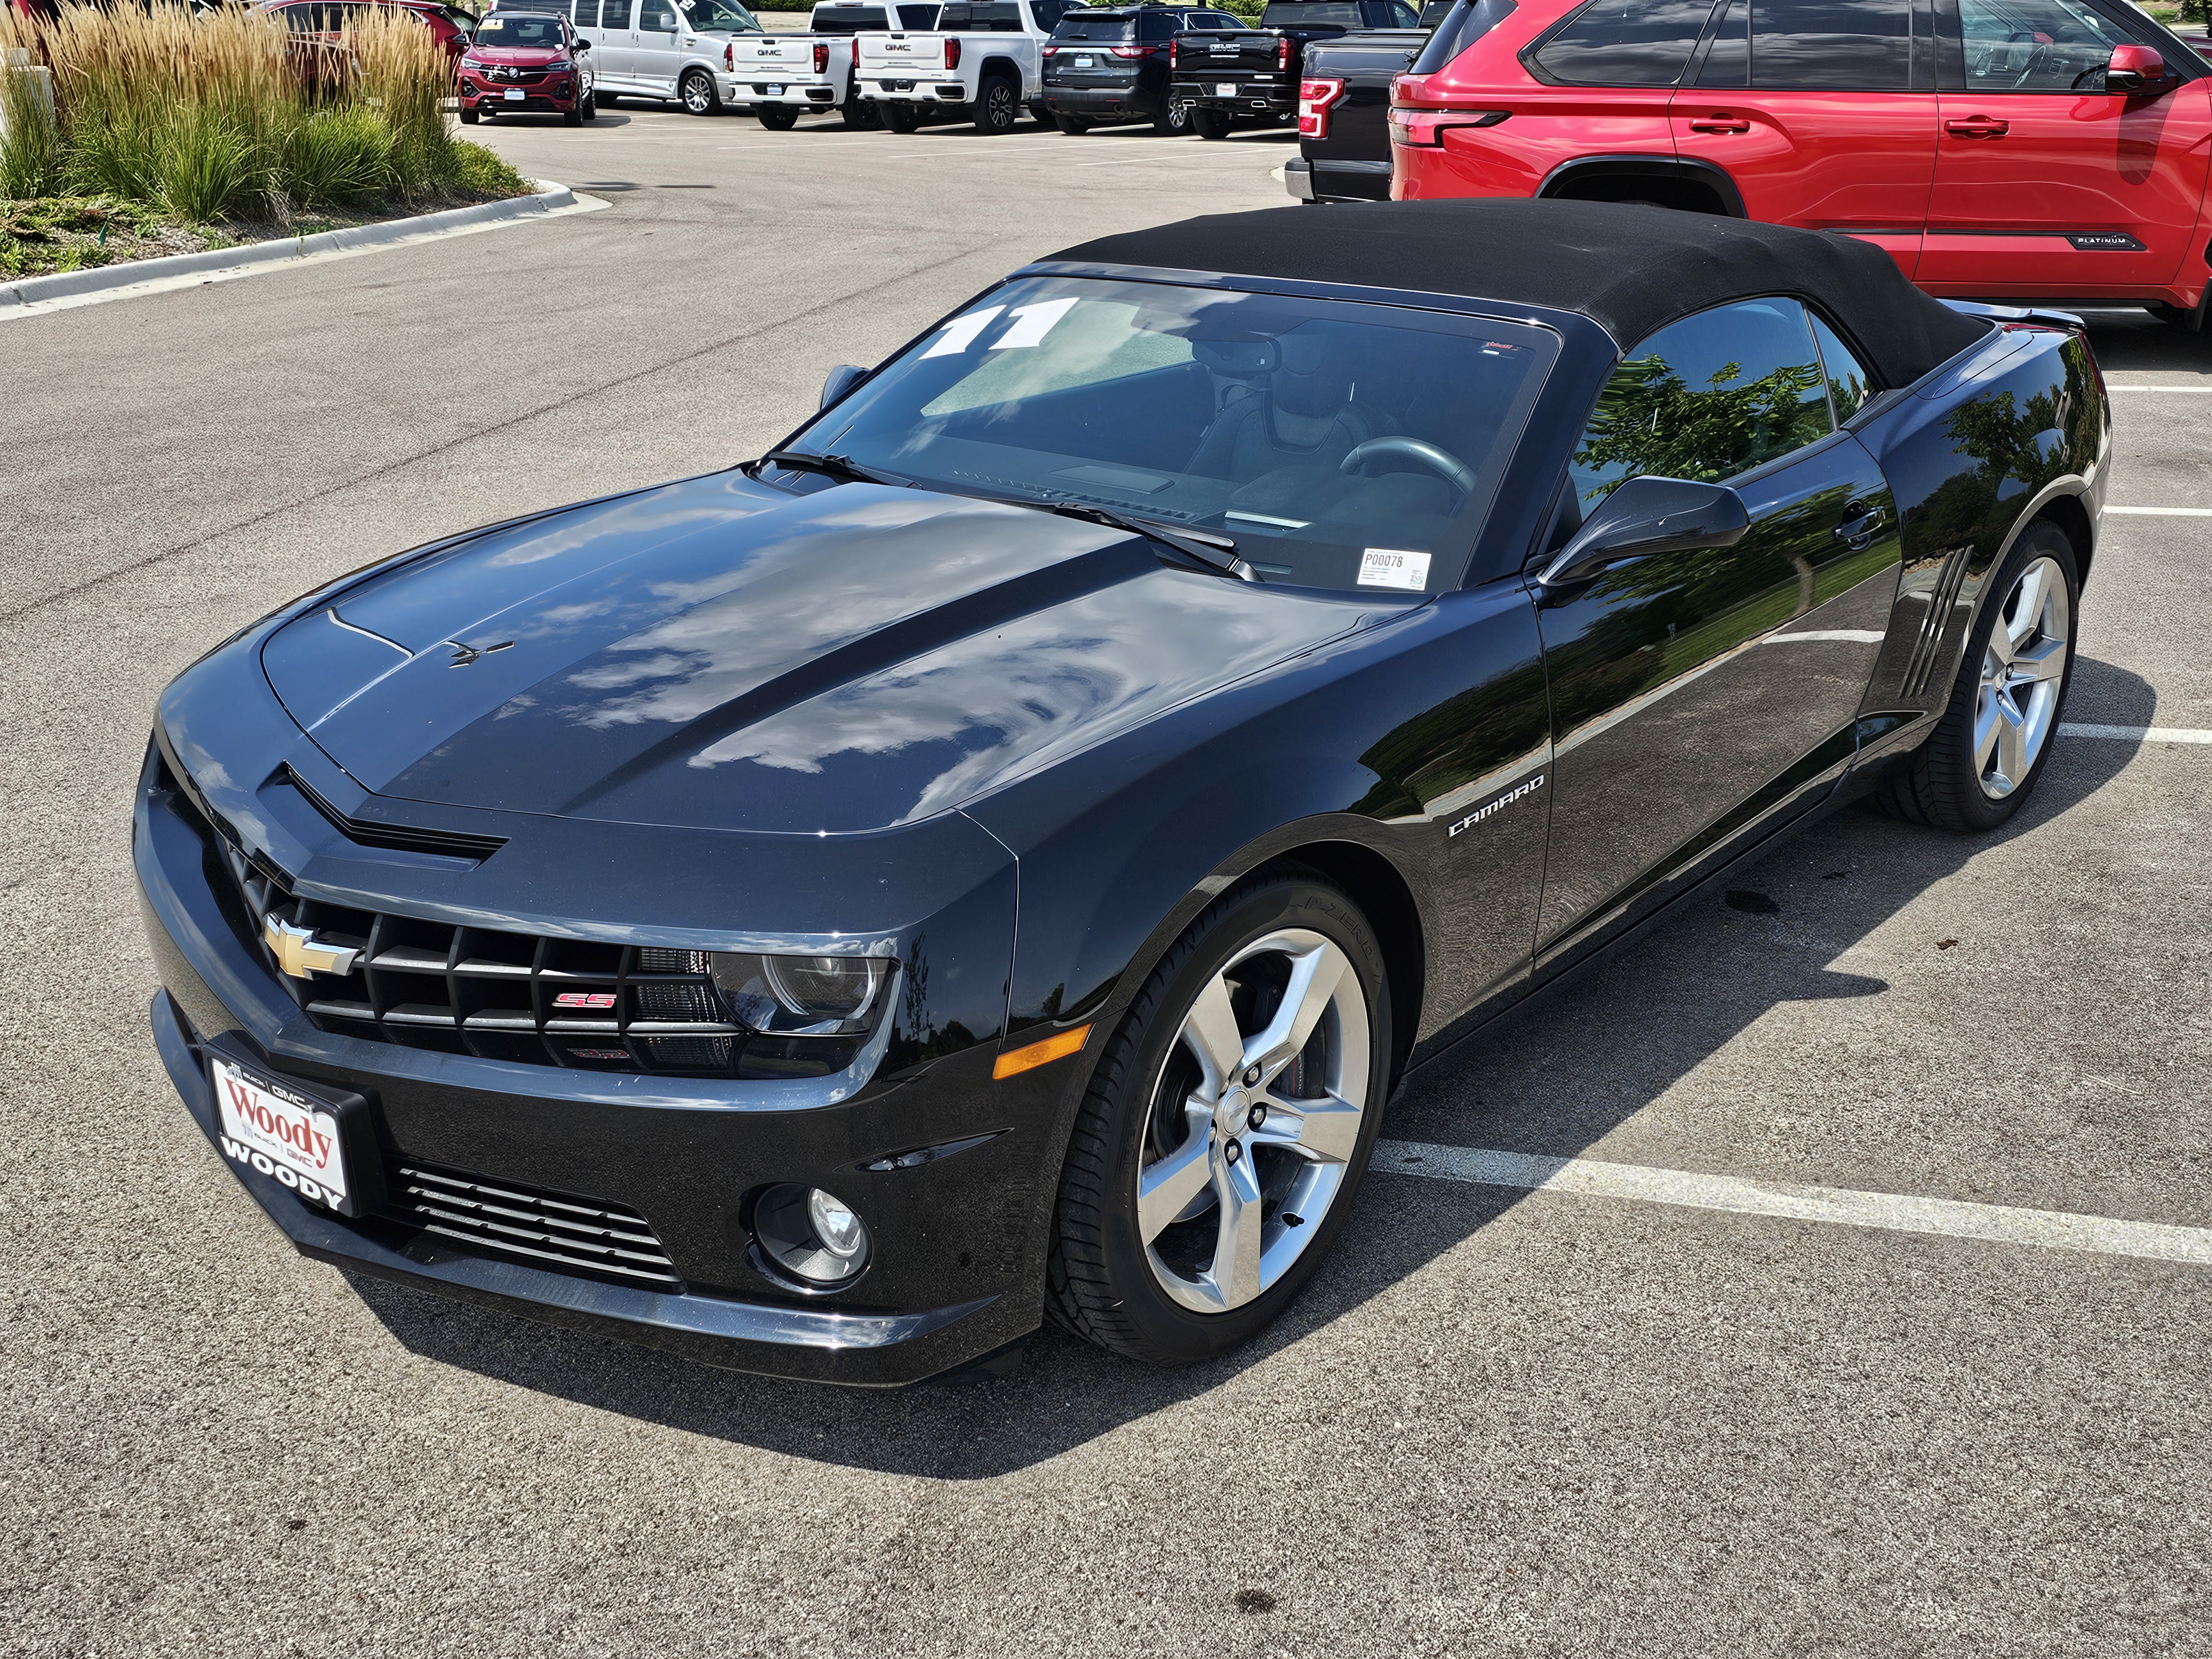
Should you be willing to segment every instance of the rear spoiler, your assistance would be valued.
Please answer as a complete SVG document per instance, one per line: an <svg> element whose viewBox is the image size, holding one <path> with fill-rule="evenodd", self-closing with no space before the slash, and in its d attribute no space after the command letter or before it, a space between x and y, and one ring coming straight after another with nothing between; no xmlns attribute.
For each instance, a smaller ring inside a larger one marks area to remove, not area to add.
<svg viewBox="0 0 2212 1659"><path fill-rule="evenodd" d="M1954 310L1966 315L1987 318L1998 327L2018 326L2053 328L2077 333L2086 333L2086 323L2081 316L2071 313L1946 299L1941 301Z"/></svg>

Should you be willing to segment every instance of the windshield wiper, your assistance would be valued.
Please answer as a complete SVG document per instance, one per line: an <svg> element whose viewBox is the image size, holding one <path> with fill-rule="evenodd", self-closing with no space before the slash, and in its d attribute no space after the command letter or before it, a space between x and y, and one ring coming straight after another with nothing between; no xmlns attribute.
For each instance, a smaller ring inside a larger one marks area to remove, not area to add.
<svg viewBox="0 0 2212 1659"><path fill-rule="evenodd" d="M1125 530L1170 547L1221 574L1255 584L1262 580L1252 566L1236 554L1234 539L1203 532L1170 528L1152 520L1127 514L1114 509L1062 500L1018 502L1022 505L1035 506L1062 516L1081 519Z"/></svg>
<svg viewBox="0 0 2212 1659"><path fill-rule="evenodd" d="M779 449L763 455L755 465L773 464L788 470L810 471L845 482L866 482L893 487L915 487L915 481L903 476L869 467L843 456Z"/></svg>

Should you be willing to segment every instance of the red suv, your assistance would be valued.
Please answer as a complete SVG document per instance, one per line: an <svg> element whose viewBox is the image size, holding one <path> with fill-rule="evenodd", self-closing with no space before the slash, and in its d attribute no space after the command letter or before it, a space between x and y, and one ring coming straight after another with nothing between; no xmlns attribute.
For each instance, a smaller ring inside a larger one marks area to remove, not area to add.
<svg viewBox="0 0 2212 1659"><path fill-rule="evenodd" d="M398 9L416 17L437 38L450 57L458 59L465 49L475 19L454 6L422 0L270 0L260 8L283 20L295 34L337 40L356 20L373 10Z"/></svg>
<svg viewBox="0 0 2212 1659"><path fill-rule="evenodd" d="M1919 286L1938 295L2007 300L2139 302L2201 327L2212 260L2206 193L2212 143L2212 70L2192 49L2120 0L1462 0L1392 90L1393 198L1536 196L1635 201L1850 233L1882 245Z"/></svg>

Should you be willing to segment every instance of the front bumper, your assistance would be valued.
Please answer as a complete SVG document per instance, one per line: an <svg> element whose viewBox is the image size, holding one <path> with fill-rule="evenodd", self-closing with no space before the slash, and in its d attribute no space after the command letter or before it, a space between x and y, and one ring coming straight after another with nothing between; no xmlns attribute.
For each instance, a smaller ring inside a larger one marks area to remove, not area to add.
<svg viewBox="0 0 2212 1659"><path fill-rule="evenodd" d="M298 1250L343 1267L565 1326L615 1334L730 1368L810 1380L895 1387L957 1368L1016 1341L1039 1323L1051 1144L1071 1066L1049 1066L1000 1084L990 1078L996 1042L981 1042L935 1060L892 1057L848 1099L800 1097L782 1083L585 1073L400 1046L318 1030L240 932L204 822L162 785L159 757L150 755L134 814L133 852L148 936L163 986L151 1009L156 1048L185 1105L211 1139L216 1131L203 1049L215 1037L308 1091L357 1093L368 1102L387 1171L404 1161L624 1205L649 1221L682 1288L665 1291L536 1266L379 1216L356 1222L336 1216L265 1177L225 1162ZM751 1243L744 1195L782 1180L829 1188L864 1215L876 1245L870 1266L848 1289L809 1294L775 1273ZM1011 879L982 902L980 933L1011 951ZM888 1156L967 1143L911 1167L884 1168ZM339 867L279 846L296 869Z"/></svg>
<svg viewBox="0 0 2212 1659"><path fill-rule="evenodd" d="M459 95L463 104L485 112L566 112L579 107L585 84L580 78L572 77L556 88L544 82L513 88L507 83L483 82L470 76L463 76ZM523 97L515 100L506 96L509 90L521 90Z"/></svg>

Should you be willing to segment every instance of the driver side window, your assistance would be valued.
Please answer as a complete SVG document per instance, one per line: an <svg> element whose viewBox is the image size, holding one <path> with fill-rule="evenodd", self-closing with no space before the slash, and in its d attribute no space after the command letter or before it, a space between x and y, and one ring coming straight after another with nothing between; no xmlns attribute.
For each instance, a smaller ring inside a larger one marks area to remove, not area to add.
<svg viewBox="0 0 2212 1659"><path fill-rule="evenodd" d="M1965 47L1966 86L1969 91L2063 94L2103 91L2102 72L2115 46L2129 43L2130 37L2117 25L2075 0L1960 0L1960 17Z"/></svg>
<svg viewBox="0 0 2212 1659"><path fill-rule="evenodd" d="M1573 500L1566 518L1570 530L1620 483L1642 474L1719 483L1819 441L1835 430L1825 376L1804 307L1793 298L1738 301L1693 315L1656 332L1626 353L1601 394L1571 464Z"/></svg>

